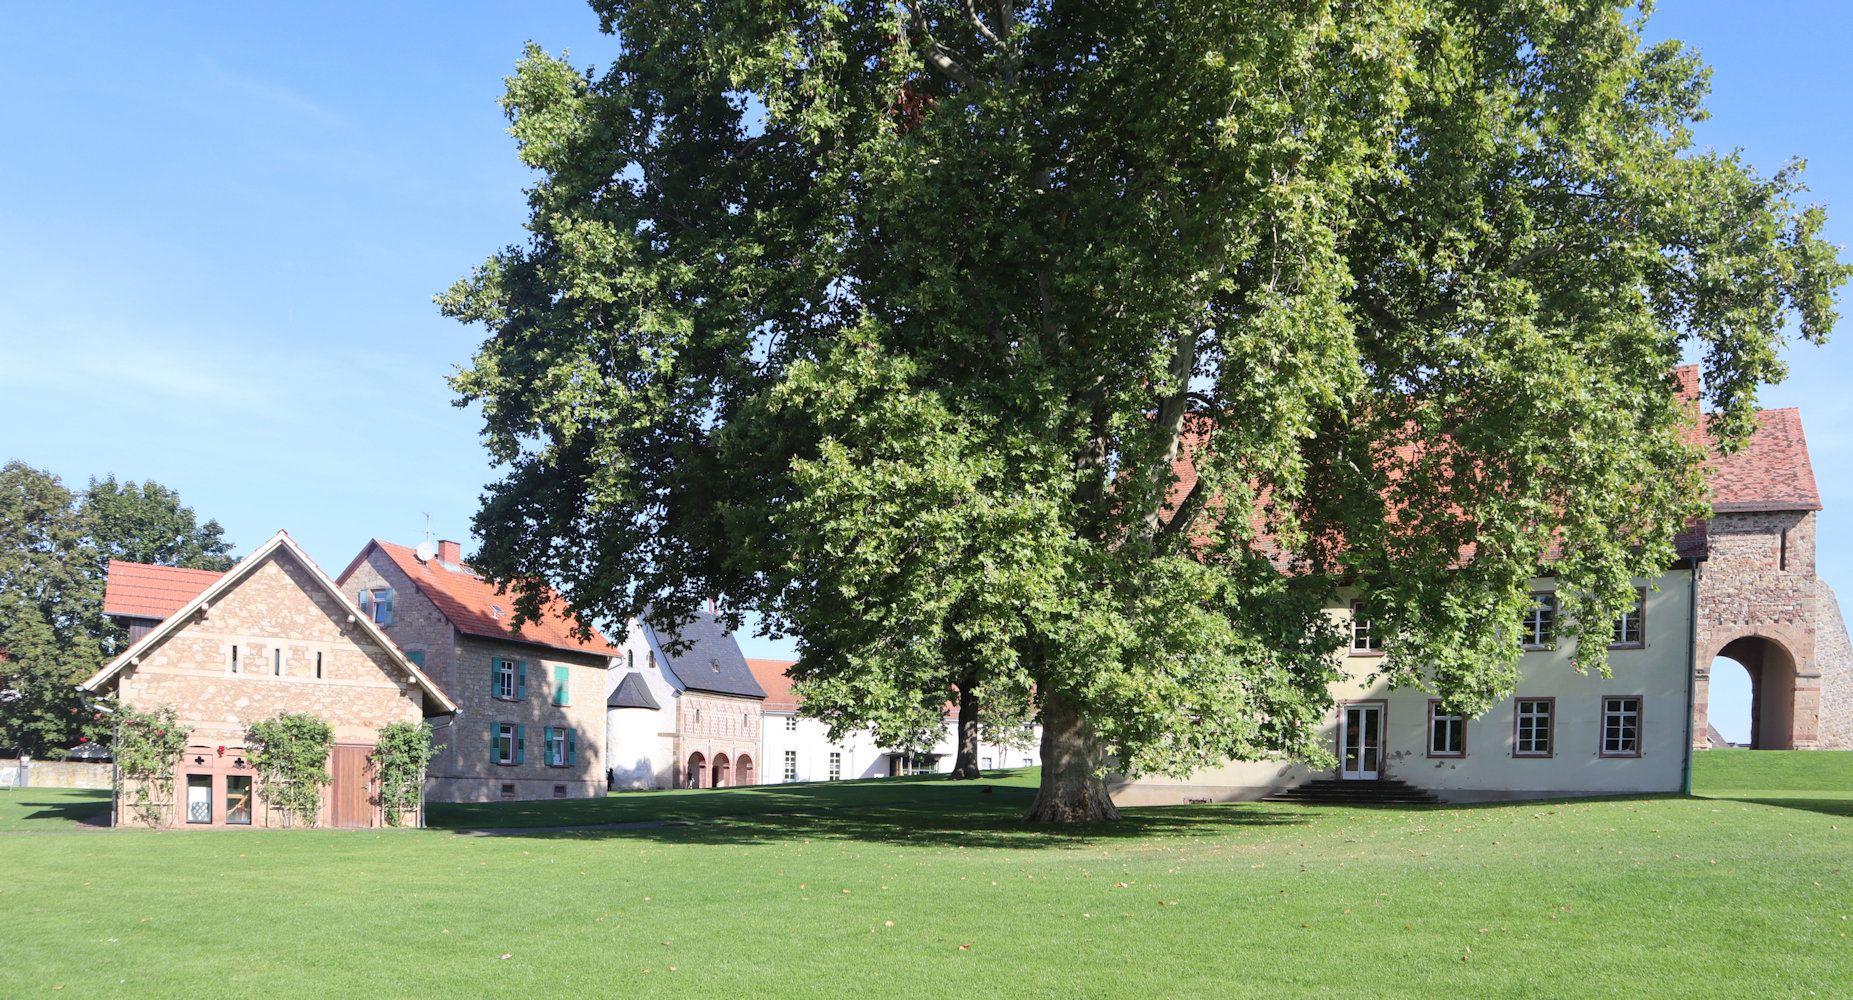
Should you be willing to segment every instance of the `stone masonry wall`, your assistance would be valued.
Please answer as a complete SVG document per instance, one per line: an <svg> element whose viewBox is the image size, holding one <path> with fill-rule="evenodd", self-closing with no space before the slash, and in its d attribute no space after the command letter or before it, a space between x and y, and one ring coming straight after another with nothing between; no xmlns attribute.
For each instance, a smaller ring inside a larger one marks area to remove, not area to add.
<svg viewBox="0 0 1853 1000"><path fill-rule="evenodd" d="M1840 642L1845 642L1845 630L1822 605L1823 586L1815 571L1815 513L1804 511L1716 513L1707 526L1709 557L1700 570L1695 658L1694 738L1702 749L1708 721L1706 713L1711 662L1730 641L1751 636L1779 645L1793 660L1793 720L1788 734L1762 733L1765 743L1808 749L1819 744L1822 679L1816 650L1818 635L1828 627L1840 627ZM1765 686L1789 681L1771 671Z"/></svg>
<svg viewBox="0 0 1853 1000"><path fill-rule="evenodd" d="M199 748L227 747L227 757L241 752L249 723L284 713L308 713L332 723L337 744L371 746L377 742L379 727L392 722L415 722L422 717L423 693L358 623L350 620L351 609L325 592L318 581L285 550L281 548L240 583L172 635L146 651L119 677L119 696L124 703L145 710L172 703L191 732L190 744ZM268 816L259 795L258 815ZM233 648L237 649L237 669L233 670Z"/></svg>
<svg viewBox="0 0 1853 1000"><path fill-rule="evenodd" d="M1821 677L1821 708L1819 736L1819 748L1830 750L1853 750L1853 649L1837 598L1825 581L1819 581L1818 607L1819 613L1816 648L1816 657Z"/></svg>
<svg viewBox="0 0 1853 1000"><path fill-rule="evenodd" d="M343 591L351 596L364 589L386 586L394 591L394 621L384 629L405 652L422 654L426 674L462 711L454 722L437 730L434 738L445 747L432 761L427 797L435 801L480 801L503 798L531 799L556 797L556 786L564 786L567 797L589 797L605 793L604 763L606 656L460 633L408 575L377 549L341 582ZM527 698L513 701L496 698L491 689L491 660L497 657L527 662ZM523 725L525 749L522 764L497 764L491 755L494 726L499 723ZM553 768L545 763L545 728L572 728L575 736L574 764ZM553 705L555 666L568 668L568 705ZM436 566L431 572L453 572Z"/></svg>

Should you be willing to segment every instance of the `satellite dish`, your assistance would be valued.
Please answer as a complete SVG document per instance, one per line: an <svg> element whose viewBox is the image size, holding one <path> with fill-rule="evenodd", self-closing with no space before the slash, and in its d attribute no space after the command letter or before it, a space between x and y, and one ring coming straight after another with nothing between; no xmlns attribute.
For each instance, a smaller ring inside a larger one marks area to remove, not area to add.
<svg viewBox="0 0 1853 1000"><path fill-rule="evenodd" d="M433 542L427 540L420 543L416 549L416 555L421 563L428 563L436 557L438 549Z"/></svg>

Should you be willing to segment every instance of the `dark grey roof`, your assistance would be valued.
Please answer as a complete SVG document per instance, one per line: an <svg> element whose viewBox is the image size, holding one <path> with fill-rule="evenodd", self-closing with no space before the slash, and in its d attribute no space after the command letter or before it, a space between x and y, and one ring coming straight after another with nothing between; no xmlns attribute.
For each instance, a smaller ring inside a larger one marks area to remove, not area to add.
<svg viewBox="0 0 1853 1000"><path fill-rule="evenodd" d="M736 642L714 615L706 612L696 612L692 620L681 628L678 637L693 644L686 652L676 655L665 649L672 670L688 689L763 699L767 694L754 678ZM659 643L667 648L675 636L652 627L652 631L659 632Z"/></svg>
<svg viewBox="0 0 1853 1000"><path fill-rule="evenodd" d="M607 708L634 708L657 709L661 707L652 695L646 683L638 672L632 671L625 676L607 701Z"/></svg>

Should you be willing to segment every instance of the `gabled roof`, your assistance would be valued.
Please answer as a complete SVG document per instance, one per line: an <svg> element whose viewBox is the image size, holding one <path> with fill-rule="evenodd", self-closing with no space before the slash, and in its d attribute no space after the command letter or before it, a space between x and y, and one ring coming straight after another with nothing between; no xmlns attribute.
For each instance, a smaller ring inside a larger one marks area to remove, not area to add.
<svg viewBox="0 0 1853 1000"><path fill-rule="evenodd" d="M750 671L737 643L713 613L697 612L692 619L673 635L658 630L645 619L644 624L652 634L658 648L664 651L668 667L687 689L762 699L767 696ZM692 645L680 655L673 654L667 647L678 638Z"/></svg>
<svg viewBox="0 0 1853 1000"><path fill-rule="evenodd" d="M625 676L608 699L607 708L629 708L660 709L660 705L652 695L646 683L638 672L632 671Z"/></svg>
<svg viewBox="0 0 1853 1000"><path fill-rule="evenodd" d="M747 658L746 663L753 676L766 693L765 709L773 711L796 711L800 701L792 691L793 679L786 674L787 670L797 662L793 660Z"/></svg>
<svg viewBox="0 0 1853 1000"><path fill-rule="evenodd" d="M103 613L112 616L166 619L224 575L223 572L142 564L111 559L108 563Z"/></svg>
<svg viewBox="0 0 1853 1000"><path fill-rule="evenodd" d="M114 680L122 670L139 662L143 653L179 630L201 609L210 607L220 596L232 590L279 549L285 550L307 571L309 576L350 613L351 617L388 656L395 664L406 672L427 698L425 710L426 715L458 713L458 708L399 648L368 616L362 614L341 592L340 588L299 548L285 531L280 530L232 568L170 614L158 625L96 673L78 685L79 690L96 692Z"/></svg>
<svg viewBox="0 0 1853 1000"><path fill-rule="evenodd" d="M372 539L338 577L343 587L369 554L376 550L393 562L461 633L524 642L572 651L612 657L619 652L595 628L586 640L577 639L565 602L549 590L549 601L542 607L543 617L512 629L515 596L497 593L497 587L474 573L467 565L448 566L435 559L424 563L411 548Z"/></svg>
<svg viewBox="0 0 1853 1000"><path fill-rule="evenodd" d="M1758 425L1739 451L1729 456L1718 457L1715 449L1706 477L1711 488L1712 509L1716 512L1765 511L1819 511L1822 507L1797 408L1759 410L1756 415Z"/></svg>

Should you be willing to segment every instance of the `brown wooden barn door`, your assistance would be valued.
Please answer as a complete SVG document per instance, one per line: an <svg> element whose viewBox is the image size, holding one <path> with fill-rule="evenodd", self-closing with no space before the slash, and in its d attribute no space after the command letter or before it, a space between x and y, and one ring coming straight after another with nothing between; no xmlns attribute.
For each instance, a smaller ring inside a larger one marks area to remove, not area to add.
<svg viewBox="0 0 1853 1000"><path fill-rule="evenodd" d="M371 768L368 756L372 748L363 746L336 746L333 752L333 780L330 790L329 825L338 828L365 828L373 826L375 812Z"/></svg>

